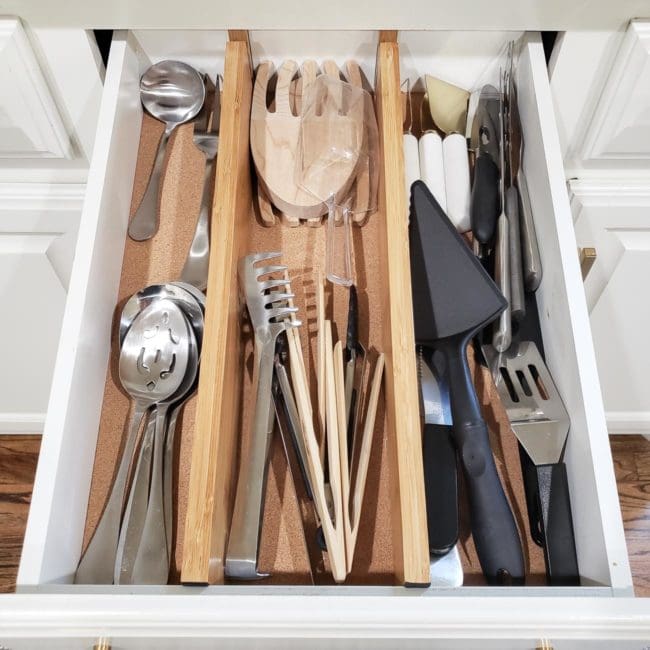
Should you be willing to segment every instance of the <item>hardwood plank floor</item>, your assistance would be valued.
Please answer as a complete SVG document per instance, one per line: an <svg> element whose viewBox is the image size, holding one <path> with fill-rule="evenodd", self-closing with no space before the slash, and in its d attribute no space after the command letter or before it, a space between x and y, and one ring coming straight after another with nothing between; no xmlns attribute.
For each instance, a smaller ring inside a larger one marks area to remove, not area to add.
<svg viewBox="0 0 650 650"><path fill-rule="evenodd" d="M0 593L14 591L16 579L31 496L41 437L37 435L2 435L0 439Z"/></svg>
<svg viewBox="0 0 650 650"><path fill-rule="evenodd" d="M637 597L650 597L650 442L639 436L627 436L610 437L628 549ZM14 590L40 444L40 436L34 435L27 436L5 435L0 437L0 592L10 592Z"/></svg>
<svg viewBox="0 0 650 650"><path fill-rule="evenodd" d="M620 502L636 597L650 597L650 442L641 436L620 435L610 437Z"/></svg>

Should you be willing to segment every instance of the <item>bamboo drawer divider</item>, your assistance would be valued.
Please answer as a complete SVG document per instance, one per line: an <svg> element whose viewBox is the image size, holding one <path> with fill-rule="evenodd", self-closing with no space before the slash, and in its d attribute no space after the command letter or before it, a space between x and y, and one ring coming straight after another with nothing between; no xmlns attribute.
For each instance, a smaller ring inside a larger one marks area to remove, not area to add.
<svg viewBox="0 0 650 650"><path fill-rule="evenodd" d="M223 583L223 565L236 479L237 451L240 432L241 386L244 371L240 336L241 314L237 278L237 260L245 251L253 217L249 144L249 121L252 93L252 68L246 32L231 32L226 50L216 189L212 222L212 239L205 329L188 499L181 582L198 584ZM384 287L384 329L386 420L388 434L396 581L401 584L426 585L429 581L429 560L421 448L421 433L412 312L408 242L408 214L404 180L399 55L395 32L381 32L378 48L376 74L376 99L381 149L379 203L379 214L385 215L380 253Z"/></svg>

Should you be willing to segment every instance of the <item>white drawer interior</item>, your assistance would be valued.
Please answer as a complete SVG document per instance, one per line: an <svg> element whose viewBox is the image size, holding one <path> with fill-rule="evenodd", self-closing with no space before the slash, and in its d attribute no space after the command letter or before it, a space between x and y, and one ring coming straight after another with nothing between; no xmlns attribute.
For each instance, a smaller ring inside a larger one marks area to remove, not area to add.
<svg viewBox="0 0 650 650"><path fill-rule="evenodd" d="M222 73L226 32L116 32L107 70L97 136L79 234L18 582L20 588L57 591L72 581L80 553L108 359L111 327L119 282L141 120L138 83L141 72L153 61L171 57L183 60L211 74ZM524 163L540 242L544 276L537 296L549 366L572 420L566 456L582 586L576 589L544 588L505 589L475 588L457 590L456 595L607 595L630 592L631 581L584 296L576 254L576 247L541 40L537 34L526 34L518 69L520 111L526 143ZM404 76L433 74L471 88L512 33L404 32L399 35ZM377 32L250 32L254 63L263 58L334 58L338 63L353 57L360 62L368 78L373 80ZM364 588L338 588L341 594L413 594L412 589ZM239 587L231 593L267 594L292 592L283 588ZM210 587L203 590L190 589L185 593L225 593L233 587ZM425 595L439 596L454 595L452 590L430 589ZM120 593L121 587L99 587L93 592ZM141 588L136 593L161 593L161 588ZM65 590L84 589L70 585ZM174 593L183 588L168 587Z"/></svg>

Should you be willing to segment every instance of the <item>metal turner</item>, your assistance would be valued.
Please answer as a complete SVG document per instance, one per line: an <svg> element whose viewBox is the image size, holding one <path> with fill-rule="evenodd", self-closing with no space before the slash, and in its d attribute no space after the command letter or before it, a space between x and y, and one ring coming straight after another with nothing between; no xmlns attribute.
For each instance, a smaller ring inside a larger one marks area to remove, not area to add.
<svg viewBox="0 0 650 650"><path fill-rule="evenodd" d="M295 295L286 291L289 280L283 276L288 267L281 265L255 266L260 262L267 262L280 256L278 252L249 254L240 260L238 268L239 281L254 331L255 342L253 383L256 396L253 422L248 447L242 450L236 496L224 571L228 577L241 580L251 580L267 577L257 571L257 563L266 484L269 451L274 419L272 390L276 340L281 333L292 327L300 326L300 321L288 318L298 310L288 304ZM282 274L278 279L268 276Z"/></svg>
<svg viewBox="0 0 650 650"><path fill-rule="evenodd" d="M540 513L540 522L548 579L552 585L579 585L579 578L567 477L565 464L561 460L570 425L570 419L559 393L536 345L531 341L524 341L510 347L506 352L500 353L491 345L485 345L482 349L501 399L509 418L515 435L535 465L536 481L538 486L536 507Z"/></svg>

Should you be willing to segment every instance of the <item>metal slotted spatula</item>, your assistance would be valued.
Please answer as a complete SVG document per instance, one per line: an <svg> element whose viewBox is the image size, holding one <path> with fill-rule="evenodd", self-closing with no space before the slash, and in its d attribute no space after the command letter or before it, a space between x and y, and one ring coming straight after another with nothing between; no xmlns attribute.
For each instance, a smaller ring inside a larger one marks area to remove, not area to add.
<svg viewBox="0 0 650 650"><path fill-rule="evenodd" d="M561 460L570 425L570 419L557 389L535 343L531 341L524 341L499 354L491 345L483 346L483 352L492 373L494 381L517 438L535 465L538 487L538 496L546 565L549 582L554 585L579 585L579 577L566 470L565 464Z"/></svg>

